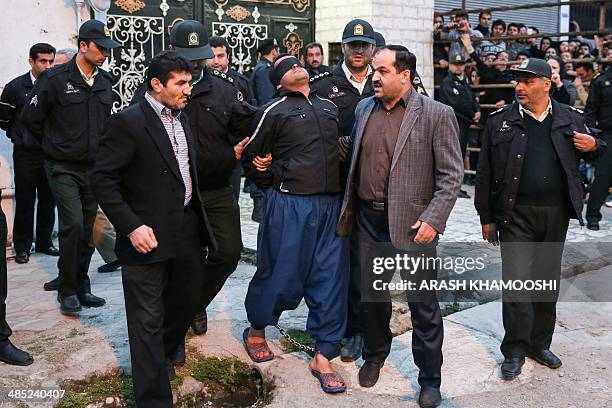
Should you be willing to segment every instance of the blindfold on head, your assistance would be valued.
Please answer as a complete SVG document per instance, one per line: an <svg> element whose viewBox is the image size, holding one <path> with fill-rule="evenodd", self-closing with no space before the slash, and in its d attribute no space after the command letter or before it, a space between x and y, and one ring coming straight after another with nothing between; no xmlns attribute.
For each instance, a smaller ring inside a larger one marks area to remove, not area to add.
<svg viewBox="0 0 612 408"><path fill-rule="evenodd" d="M279 63L274 64L270 71L270 80L276 89L280 83L283 76L295 65L302 66L300 62L296 57L292 56L285 56L278 59L283 58Z"/></svg>

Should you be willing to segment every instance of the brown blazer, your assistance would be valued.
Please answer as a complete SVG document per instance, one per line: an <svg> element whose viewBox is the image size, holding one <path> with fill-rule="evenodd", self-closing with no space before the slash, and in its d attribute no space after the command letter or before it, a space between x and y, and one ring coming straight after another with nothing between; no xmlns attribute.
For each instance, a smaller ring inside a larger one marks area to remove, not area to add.
<svg viewBox="0 0 612 408"><path fill-rule="evenodd" d="M408 250L411 240L408 235L412 225L418 220L425 221L439 232L443 234L447 220L459 193L464 173L458 133L458 125L452 108L437 102L430 98L419 94L412 89L395 148L388 181L388 211L391 242L397 249ZM351 136L351 156L347 184L337 229L339 235L349 235L354 221L354 207L356 200L356 174L363 134L368 118L375 105L374 96L361 101L356 108L356 121Z"/></svg>

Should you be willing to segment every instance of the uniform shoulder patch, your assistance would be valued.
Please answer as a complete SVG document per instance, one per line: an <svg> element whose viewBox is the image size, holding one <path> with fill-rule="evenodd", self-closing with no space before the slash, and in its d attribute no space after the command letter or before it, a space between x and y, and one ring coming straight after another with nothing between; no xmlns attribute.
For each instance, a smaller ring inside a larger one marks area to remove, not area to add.
<svg viewBox="0 0 612 408"><path fill-rule="evenodd" d="M310 78L309 82L312 83L327 77L330 76L331 76L331 72L325 72L320 74L313 76L315 77Z"/></svg>
<svg viewBox="0 0 612 408"><path fill-rule="evenodd" d="M499 109L494 111L489 114L489 117L497 114L505 110L506 107L503 107Z"/></svg>
<svg viewBox="0 0 612 408"><path fill-rule="evenodd" d="M105 70L100 68L98 68L99 72L103 75L107 77L107 78L112 80L113 78L112 74Z"/></svg>
<svg viewBox="0 0 612 408"><path fill-rule="evenodd" d="M570 109L582 115L584 114L584 111L580 109L573 106L569 106Z"/></svg>
<svg viewBox="0 0 612 408"><path fill-rule="evenodd" d="M232 84L234 84L234 79L230 76L217 70L211 70L211 75L222 79Z"/></svg>

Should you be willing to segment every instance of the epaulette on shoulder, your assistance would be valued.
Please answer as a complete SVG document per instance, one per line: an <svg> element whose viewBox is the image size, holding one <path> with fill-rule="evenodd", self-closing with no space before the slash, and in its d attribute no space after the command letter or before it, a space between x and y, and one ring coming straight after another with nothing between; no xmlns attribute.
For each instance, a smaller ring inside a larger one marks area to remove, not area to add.
<svg viewBox="0 0 612 408"><path fill-rule="evenodd" d="M46 77L50 78L54 77L62 73L68 71L68 63L64 64L60 64L53 67L43 72L48 76Z"/></svg>
<svg viewBox="0 0 612 408"><path fill-rule="evenodd" d="M232 84L234 84L234 79L230 76L225 73L221 72L218 70L211 70L211 75L222 79Z"/></svg>
<svg viewBox="0 0 612 408"><path fill-rule="evenodd" d="M570 105L569 108L574 111L580 114L581 115L585 114L584 113L584 111L580 109Z"/></svg>
<svg viewBox="0 0 612 408"><path fill-rule="evenodd" d="M100 68L98 68L98 71L103 75L107 77L107 78L112 80L113 78L112 74L105 70Z"/></svg>
<svg viewBox="0 0 612 408"><path fill-rule="evenodd" d="M313 83L326 77L331 76L331 72L325 72L320 74L318 74L308 80L310 81L308 82Z"/></svg>
<svg viewBox="0 0 612 408"><path fill-rule="evenodd" d="M503 107L490 113L489 114L488 116L490 117L499 113L505 110L506 108L506 106Z"/></svg>

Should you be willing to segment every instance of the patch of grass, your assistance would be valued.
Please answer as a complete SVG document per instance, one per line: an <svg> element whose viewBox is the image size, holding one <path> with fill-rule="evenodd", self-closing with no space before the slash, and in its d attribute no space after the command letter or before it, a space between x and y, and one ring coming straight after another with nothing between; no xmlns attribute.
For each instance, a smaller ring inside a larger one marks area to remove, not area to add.
<svg viewBox="0 0 612 408"><path fill-rule="evenodd" d="M174 379L170 381L171 389L174 390L178 389L183 383L184 381L184 377L180 374L177 372L175 377Z"/></svg>
<svg viewBox="0 0 612 408"><path fill-rule="evenodd" d="M302 344L308 346L314 347L316 342L305 330L292 329L288 329L287 332L293 339ZM291 343L287 339L283 338L279 341L282 347L286 352L291 352L302 351L299 348ZM313 355L315 353L307 353Z"/></svg>
<svg viewBox="0 0 612 408"><path fill-rule="evenodd" d="M56 408L84 408L88 403L86 396L80 393L70 390L66 390L63 398L62 398Z"/></svg>
<svg viewBox="0 0 612 408"><path fill-rule="evenodd" d="M214 389L220 387L223 391L231 393L240 388L248 386L252 372L252 368L247 364L235 358L204 357L204 358L191 362L188 367L192 376L206 386Z"/></svg>
<svg viewBox="0 0 612 408"><path fill-rule="evenodd" d="M108 397L120 397L127 407L135 407L132 378L129 376L123 376L117 371L104 374L95 374L84 380L77 381L73 380L67 380L62 383L62 388L66 390L65 394L58 404L58 408L80 408L94 402L104 401Z"/></svg>

